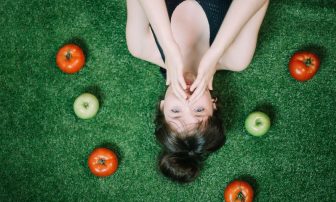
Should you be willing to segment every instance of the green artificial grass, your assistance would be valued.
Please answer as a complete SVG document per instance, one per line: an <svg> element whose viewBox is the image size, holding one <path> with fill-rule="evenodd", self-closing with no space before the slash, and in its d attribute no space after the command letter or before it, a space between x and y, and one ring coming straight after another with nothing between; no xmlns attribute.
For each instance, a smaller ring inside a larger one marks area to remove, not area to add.
<svg viewBox="0 0 336 202"><path fill-rule="evenodd" d="M227 184L235 179L244 179L251 183L256 191L255 201L336 201L336 140L335 136L336 76L335 60L336 6L334 0L298 0L272 1L262 26L255 56L249 68L241 73L219 72L215 75L214 86L222 106L222 115L225 122L227 140L225 146L208 158L198 179L190 184L182 185L172 182L161 176L156 167L156 160L161 148L155 141L153 120L159 98L165 92L165 83L156 66L132 57L128 52L125 39L126 8L125 1L71 1L3 0L0 9L0 120L0 201L211 201L223 201L223 191ZM290 56L297 50L314 50L321 58L321 67L314 79L303 83L295 81L289 74L287 67ZM87 156L97 146L107 146L116 150L120 158L119 168L114 175L106 178L93 177L87 166ZM87 56L87 63L79 73L72 75L64 74L55 65L55 55L58 49L67 42L74 42L82 46ZM91 92L99 97L102 106L96 117L90 120L81 120L75 116L72 107L75 98L84 92ZM247 115L254 110L266 111L272 117L272 127L266 136L259 138L249 136L243 126Z"/></svg>

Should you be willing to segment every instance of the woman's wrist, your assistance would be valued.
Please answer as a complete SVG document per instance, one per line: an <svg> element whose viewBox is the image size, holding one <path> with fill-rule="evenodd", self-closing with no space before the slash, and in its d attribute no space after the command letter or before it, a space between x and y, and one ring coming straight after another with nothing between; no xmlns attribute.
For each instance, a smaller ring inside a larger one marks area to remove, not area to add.
<svg viewBox="0 0 336 202"><path fill-rule="evenodd" d="M170 41L166 41L163 45L160 44L164 53L166 57L172 56L173 57L177 55L178 53L179 55L179 48L175 41L176 40L168 40Z"/></svg>
<svg viewBox="0 0 336 202"><path fill-rule="evenodd" d="M166 38L162 44L160 43L161 46L165 55L167 55L167 56L172 54L176 54L177 51L178 53L179 48L178 50L178 46L177 44L173 38Z"/></svg>
<svg viewBox="0 0 336 202"><path fill-rule="evenodd" d="M216 72L217 64L222 56L222 55L221 51L214 49L209 48L202 60L206 60L209 61L204 64L207 64L208 68L212 68L212 69L208 69L208 71L211 70L210 71L214 70L214 72Z"/></svg>
<svg viewBox="0 0 336 202"><path fill-rule="evenodd" d="M224 50L221 49L223 48L219 48L215 46L212 46L208 49L207 54L211 55L211 57L218 61L221 57L223 54Z"/></svg>

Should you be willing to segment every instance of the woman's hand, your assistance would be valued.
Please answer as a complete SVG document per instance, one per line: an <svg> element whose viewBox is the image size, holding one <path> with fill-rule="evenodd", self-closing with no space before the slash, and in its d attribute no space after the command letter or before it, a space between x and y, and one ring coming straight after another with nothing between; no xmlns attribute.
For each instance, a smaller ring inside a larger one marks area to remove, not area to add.
<svg viewBox="0 0 336 202"><path fill-rule="evenodd" d="M185 92L186 86L186 84L184 78L184 71L183 73L184 66L181 53L178 46L174 45L166 49L165 54L165 65L167 72L166 85L171 85L172 89L174 93L178 98L182 100L186 100L187 96Z"/></svg>
<svg viewBox="0 0 336 202"><path fill-rule="evenodd" d="M216 66L220 58L219 54L217 54L209 49L204 55L201 60L199 65L196 79L193 83L190 88L190 91L194 93L192 95L190 98L189 102L193 102L200 98L204 93L206 89L212 90L213 88L212 84L214 75L216 71Z"/></svg>

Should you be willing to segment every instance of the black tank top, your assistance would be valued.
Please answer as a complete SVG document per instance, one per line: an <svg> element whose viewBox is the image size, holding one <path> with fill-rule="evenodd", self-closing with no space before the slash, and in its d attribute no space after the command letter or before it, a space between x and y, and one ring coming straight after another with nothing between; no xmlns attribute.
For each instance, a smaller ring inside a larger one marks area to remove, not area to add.
<svg viewBox="0 0 336 202"><path fill-rule="evenodd" d="M225 16L231 4L232 0L196 0L194 1L198 2L204 11L206 16L209 23L210 31L209 45L211 46L211 45L215 38L219 30ZM170 20L171 18L173 13L175 9L178 5L184 1L185 0L165 0L168 13L169 17ZM153 30L152 30L154 37L156 43L163 61L165 61L165 57L162 49L159 43ZM160 70L164 77L166 78L166 70L162 68L160 68Z"/></svg>
<svg viewBox="0 0 336 202"><path fill-rule="evenodd" d="M211 46L212 42L214 41L219 29L228 10L231 4L232 0L196 0L200 5L202 7L207 18L209 23L210 31L209 45ZM185 0L165 0L166 2L169 18L170 20L172 16L175 9L178 5L184 1ZM157 45L161 55L163 61L165 61L165 57L163 53L163 51L159 43L153 30L152 29L156 45Z"/></svg>

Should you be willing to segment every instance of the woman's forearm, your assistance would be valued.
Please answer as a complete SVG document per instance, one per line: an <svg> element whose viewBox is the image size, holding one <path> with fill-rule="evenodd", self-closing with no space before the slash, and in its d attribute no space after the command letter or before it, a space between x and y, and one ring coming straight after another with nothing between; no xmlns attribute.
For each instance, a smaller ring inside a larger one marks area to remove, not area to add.
<svg viewBox="0 0 336 202"><path fill-rule="evenodd" d="M224 52L231 44L233 42L244 26L257 12L261 7L265 4L266 0L233 0L229 9L223 21L215 39L210 48L210 51L214 53L220 57Z"/></svg>
<svg viewBox="0 0 336 202"><path fill-rule="evenodd" d="M146 14L151 26L154 31L159 42L164 52L168 51L168 50L171 46L175 44L175 39L174 41L171 29L170 22L166 6L164 0L139 0L140 3L142 7Z"/></svg>

